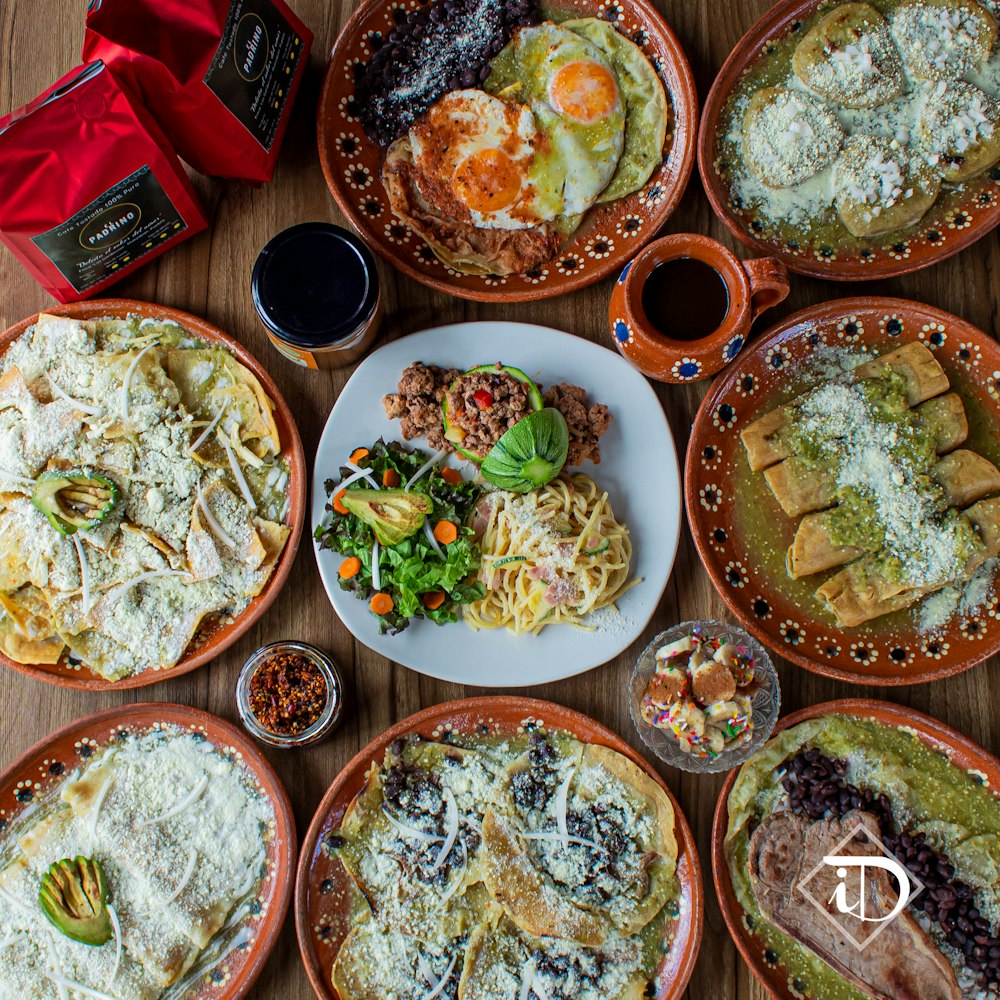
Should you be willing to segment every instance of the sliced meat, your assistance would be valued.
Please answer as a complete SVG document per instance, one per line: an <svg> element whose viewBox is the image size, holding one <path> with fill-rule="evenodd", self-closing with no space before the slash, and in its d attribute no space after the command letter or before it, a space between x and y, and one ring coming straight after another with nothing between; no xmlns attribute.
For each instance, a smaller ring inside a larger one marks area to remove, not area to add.
<svg viewBox="0 0 1000 1000"><path fill-rule="evenodd" d="M853 810L839 819L813 820L787 812L775 813L765 818L750 839L748 869L758 906L769 921L813 952L873 1000L961 1000L961 994L951 965L907 910L900 913L860 950L799 889L800 883L822 863L823 858L861 823L876 836L881 837L878 821L869 813ZM823 903L836 922L860 942L869 938L874 925L838 911L832 900L839 881L833 868L824 864L807 885L811 897ZM891 913L899 894L889 873L872 867L865 872L866 896L865 912L871 917ZM879 856L878 847L862 837L838 849L842 855Z"/></svg>

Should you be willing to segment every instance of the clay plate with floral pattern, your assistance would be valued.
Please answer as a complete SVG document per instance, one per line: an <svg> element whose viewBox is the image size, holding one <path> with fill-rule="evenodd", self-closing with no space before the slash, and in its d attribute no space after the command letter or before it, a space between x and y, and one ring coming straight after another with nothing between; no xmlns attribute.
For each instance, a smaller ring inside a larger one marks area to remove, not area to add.
<svg viewBox="0 0 1000 1000"><path fill-rule="evenodd" d="M539 729L568 733L584 742L606 746L628 757L663 787L673 804L678 852L679 908L667 931L671 940L655 978L656 990L645 994L654 1000L676 1000L683 995L697 959L702 934L704 899L698 854L689 826L674 796L652 766L620 737L586 716L553 703L521 697L503 696L457 700L430 707L403 720L374 739L347 764L327 791L316 812L300 852L295 897L295 918L300 951L310 980L319 1000L342 1000L331 982L331 968L349 928L353 884L341 862L330 854L326 841L339 825L350 803L363 787L365 775L373 763L381 763L389 743L414 732L428 739L446 740L464 735L511 736Z"/></svg>
<svg viewBox="0 0 1000 1000"><path fill-rule="evenodd" d="M481 301L522 301L543 299L585 287L616 271L655 235L671 215L684 192L694 164L699 104L691 71L678 39L648 0L556 0L544 6L560 18L601 17L642 48L664 83L671 109L663 160L642 190L607 205L594 205L569 244L541 268L501 277L465 275L445 266L417 234L393 216L380 177L382 151L352 115L355 65L366 62L380 42L422 0L365 0L349 19L333 48L320 98L317 117L319 155L327 184L342 212L374 250L396 269L433 288L463 298Z"/></svg>
<svg viewBox="0 0 1000 1000"><path fill-rule="evenodd" d="M101 710L64 726L29 748L0 775L0 836L21 814L45 801L74 770L126 733L139 733L169 727L202 736L218 750L241 764L251 775L261 795L269 801L275 815L267 846L265 869L259 889L259 897L251 906L251 916L241 926L241 943L204 971L200 980L183 993L187 1000L236 1000L246 995L260 974L279 937L291 899L296 848L296 832L289 799L276 773L245 734L215 715L188 706L166 703L140 703Z"/></svg>
<svg viewBox="0 0 1000 1000"><path fill-rule="evenodd" d="M755 23L739 41L720 70L704 104L698 142L698 164L702 182L716 215L738 239L758 254L778 256L790 270L821 278L862 281L911 273L949 257L991 232L1000 222L1000 164L946 192L946 188L920 222L907 229L862 241L846 250L821 243L802 245L758 232L751 212L733 201L727 176L730 166L722 152L722 124L730 97L737 89L745 72L754 68L776 42L804 35L818 9L830 10L830 0L781 0Z"/></svg>
<svg viewBox="0 0 1000 1000"><path fill-rule="evenodd" d="M754 340L712 385L695 418L686 458L685 489L688 522L703 563L720 597L749 632L780 655L813 672L840 680L869 685L906 685L944 678L972 667L1000 650L1000 579L995 578L988 600L968 615L956 614L939 630L922 634L910 609L854 628L838 628L812 594L829 573L791 582L784 568L784 555L797 523L783 514L760 474L751 474L739 433L753 420L827 377L840 352L867 348L870 353L884 354L909 341L920 341L933 351L964 403L971 426L966 446L1000 465L1000 347L992 338L958 317L923 304L901 299L871 297L837 300L794 313Z"/></svg>
<svg viewBox="0 0 1000 1000"><path fill-rule="evenodd" d="M844 699L814 705L790 714L779 720L773 735L808 720L834 714L872 721L911 732L931 748L947 756L953 764L969 772L995 795L1000 787L1000 761L959 732L928 716L909 708L872 699ZM804 993L801 984L791 977L783 965L781 956L766 947L747 925L744 911L735 896L724 851L724 842L729 820L728 799L740 771L736 770L729 774L719 796L714 816L711 851L713 875L717 896L729 933L750 970L769 996L775 1000L821 1000Z"/></svg>
<svg viewBox="0 0 1000 1000"><path fill-rule="evenodd" d="M270 607L287 579L299 544L305 515L306 465L300 437L292 413L274 381L256 358L240 343L203 319L179 310L141 301L124 299L98 299L51 307L46 313L84 320L105 317L124 317L131 314L176 322L202 340L222 344L255 375L274 404L274 416L281 440L282 454L289 467L287 526L291 529L285 547L266 586L235 619L200 629L184 655L172 669L149 668L118 681L107 680L80 663L70 663L65 654L57 664L23 665L0 653L0 664L42 681L63 687L92 690L128 689L149 686L194 670L205 665L238 640ZM0 334L0 356L38 319L38 313L16 324Z"/></svg>

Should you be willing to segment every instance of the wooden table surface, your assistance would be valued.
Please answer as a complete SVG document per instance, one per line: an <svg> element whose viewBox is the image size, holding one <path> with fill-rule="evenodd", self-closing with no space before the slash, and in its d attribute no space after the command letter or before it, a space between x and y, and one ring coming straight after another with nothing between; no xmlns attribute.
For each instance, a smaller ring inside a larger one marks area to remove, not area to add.
<svg viewBox="0 0 1000 1000"><path fill-rule="evenodd" d="M7 670L0 675L0 769L36 740L72 719L108 706L148 699L193 704L235 721L234 682L245 656L265 642L293 636L328 649L342 667L350 698L343 727L325 745L292 754L268 751L291 797L301 838L326 787L359 747L393 723L427 705L491 690L438 682L391 663L355 642L334 614L323 592L306 530L289 582L271 608L244 638L206 669L132 693L91 694L52 688ZM315 111L327 54L354 5L352 0L292 0L292 5L317 36L273 183L259 190L198 177L196 182L209 214L210 228L116 286L112 293L177 307L205 317L246 344L269 369L296 416L310 465L324 421L350 370L330 374L306 371L282 359L268 343L253 310L249 285L250 270L260 247L281 228L308 220L342 221L325 186L315 149ZM932 269L890 281L842 285L793 276L792 296L770 316L774 319L807 305L851 294L888 294L923 301L953 312L995 335L1000 326L1000 243L995 234ZM536 303L501 305L469 303L431 291L379 264L387 308L384 338L396 338L430 326L465 320L507 319L541 323L610 345L605 325L611 279L569 296ZM578 677L525 691L589 714L639 746L625 707L624 685L635 656L658 630L687 619L724 616L685 527L672 576L659 609L641 638L617 660ZM82 0L0 0L0 114L21 106L79 62L84 5ZM991 693L1000 687L1000 657L950 680L913 688L871 689L828 681L779 661L785 710L838 697L875 696L909 705L949 723L996 754L1000 752L1000 723L994 720ZM696 834L706 885L705 937L688 994L692 1000L724 1000L765 996L738 956L723 923L712 886L709 850L711 820L722 778L689 776L660 766ZM655 0L688 52L702 100L731 47L768 5L768 0ZM312 994L299 960L291 914L284 933L251 996L260 1000L306 1000ZM0 329L53 304L8 252L0 246ZM664 232L706 232L737 248L712 213L695 172L685 197ZM683 460L691 420L709 382L657 388Z"/></svg>

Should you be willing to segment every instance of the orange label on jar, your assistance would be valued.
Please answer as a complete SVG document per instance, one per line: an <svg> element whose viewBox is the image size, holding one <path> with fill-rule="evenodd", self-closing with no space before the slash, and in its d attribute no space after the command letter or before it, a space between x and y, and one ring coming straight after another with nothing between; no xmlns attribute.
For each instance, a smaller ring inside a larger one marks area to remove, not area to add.
<svg viewBox="0 0 1000 1000"><path fill-rule="evenodd" d="M319 366L313 354L307 351L296 349L279 340L268 331L267 335L275 348L285 357L295 363L304 367L315 370L319 370Z"/></svg>

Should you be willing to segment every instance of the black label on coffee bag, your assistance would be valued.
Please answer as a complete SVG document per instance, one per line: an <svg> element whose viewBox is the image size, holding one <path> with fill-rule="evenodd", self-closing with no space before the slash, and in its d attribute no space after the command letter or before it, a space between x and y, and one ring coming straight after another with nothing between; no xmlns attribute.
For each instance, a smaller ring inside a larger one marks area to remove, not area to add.
<svg viewBox="0 0 1000 1000"><path fill-rule="evenodd" d="M187 228L187 224L164 191L149 166L144 166L115 185L63 223L32 238L32 242L54 264L76 291L81 293L124 270L165 242Z"/></svg>
<svg viewBox="0 0 1000 1000"><path fill-rule="evenodd" d="M248 130L265 149L269 150L274 140L304 46L303 40L280 11L268 0L232 0L220 43L204 79L205 84L213 91L222 103Z"/></svg>

